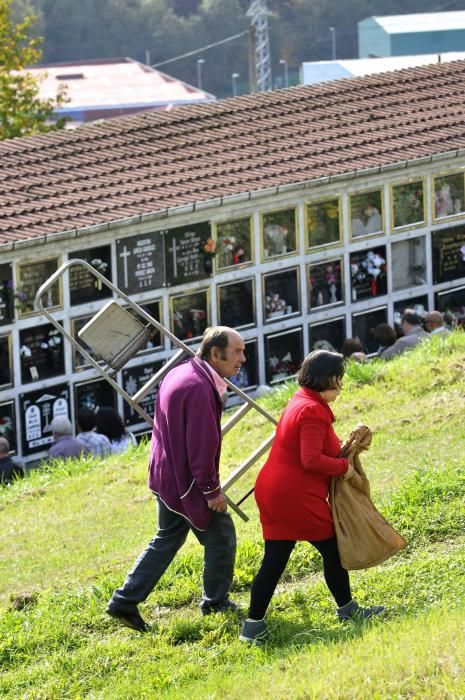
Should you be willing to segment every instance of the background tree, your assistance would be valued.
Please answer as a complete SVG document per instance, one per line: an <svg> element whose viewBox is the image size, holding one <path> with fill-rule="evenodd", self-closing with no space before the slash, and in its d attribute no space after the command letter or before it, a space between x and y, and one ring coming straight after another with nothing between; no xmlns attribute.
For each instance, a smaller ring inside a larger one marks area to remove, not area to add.
<svg viewBox="0 0 465 700"><path fill-rule="evenodd" d="M34 23L34 17L29 16L17 24L12 20L10 0L0 0L0 140L21 136L27 136L64 127L65 119L54 119L54 107L63 103L65 99L63 94L57 96L57 100L39 98L40 87L38 80L23 70L28 66L35 64L39 61L41 54L39 47L40 39L30 37L30 31Z"/></svg>

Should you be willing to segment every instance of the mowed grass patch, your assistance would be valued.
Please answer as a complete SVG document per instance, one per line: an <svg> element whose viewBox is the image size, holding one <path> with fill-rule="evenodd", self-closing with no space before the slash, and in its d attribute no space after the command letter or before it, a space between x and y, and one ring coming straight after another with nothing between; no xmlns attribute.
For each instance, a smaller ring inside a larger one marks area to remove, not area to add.
<svg viewBox="0 0 465 700"><path fill-rule="evenodd" d="M241 604L242 614L202 618L197 608L201 586L202 549L191 537L141 610L155 628L148 636L139 636L106 617L104 608L113 588L120 583L134 559L155 532L155 511L146 487L148 446L102 462L93 460L58 465L0 492L0 526L5 536L0 562L0 588L4 610L0 615L0 696L10 698L140 698L307 697L316 698L461 697L465 692L463 685L465 582L463 417L465 336L458 333L445 341L434 340L390 363L349 364L344 390L335 407L337 432L343 437L360 420L374 429L373 447L362 457L380 510L408 540L408 549L378 568L352 574L353 592L361 603L384 602L390 608L385 618L365 625L340 625L334 616L334 604L323 582L319 557L305 543L298 544L269 611L270 641L263 649L251 648L238 642L239 626L247 608L250 584L262 555L261 533L252 497L243 506L252 517L247 525L236 519L239 544L233 596ZM271 425L251 411L245 420L226 437L223 454L225 472L234 468L269 434ZM297 385L290 383L259 400L278 417ZM37 593L22 611L9 609L10 593ZM237 491L254 483L251 472Z"/></svg>
<svg viewBox="0 0 465 700"><path fill-rule="evenodd" d="M252 648L238 641L240 616L222 615L203 618L197 610L185 609L155 616L153 632L142 637L105 619L102 610L106 590L98 587L44 594L36 605L19 612L11 610L0 618L0 693L5 697L62 698L66 697L131 698L161 696L174 697L238 697L240 693L265 698L274 686L278 697L305 697L305 687L310 697L346 697L346 692L370 693L376 688L389 698L389 692L400 693L406 681L408 691L421 698L424 688L461 688L465 645L463 629L465 594L465 544L462 537L453 547L429 546L409 560L392 560L387 565L352 575L354 593L362 603L385 602L389 609L384 618L364 624L340 624L335 616L333 603L320 575L309 576L288 586L281 586L273 601L269 614L270 640L263 648ZM434 654L440 650L443 658L442 676L438 678ZM333 688L324 682L328 677L339 682ZM392 661L394 671L386 671L386 658ZM370 678L367 687L361 679Z"/></svg>

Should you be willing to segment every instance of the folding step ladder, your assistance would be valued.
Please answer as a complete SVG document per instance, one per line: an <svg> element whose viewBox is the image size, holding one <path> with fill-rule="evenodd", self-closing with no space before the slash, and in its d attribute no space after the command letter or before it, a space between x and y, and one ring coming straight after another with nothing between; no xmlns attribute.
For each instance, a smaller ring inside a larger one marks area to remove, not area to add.
<svg viewBox="0 0 465 700"><path fill-rule="evenodd" d="M168 372L180 361L196 354L192 348L188 346L108 280L87 261L72 258L62 265L38 290L35 299L35 307L85 358L88 363L114 388L149 425L153 427L153 419L139 404L152 390L154 390ZM68 280L69 269L74 266L80 266L96 277L100 284L107 286L118 299L113 298L102 307L77 334L77 339L71 336L43 305L42 298L64 274ZM131 397L115 380L118 371L146 345L155 331L169 338L172 344L179 348L172 358ZM254 463L270 449L274 436L274 431L253 453L231 473L222 485L228 504L245 522L249 519L239 506L253 493L253 488L235 503L226 493L250 468ZM223 437L253 408L264 416L275 427L278 422L272 415L229 380L225 379L228 388L240 397L244 403L221 428ZM98 361L86 350L87 345L104 364ZM128 308L133 310L136 316L131 313Z"/></svg>

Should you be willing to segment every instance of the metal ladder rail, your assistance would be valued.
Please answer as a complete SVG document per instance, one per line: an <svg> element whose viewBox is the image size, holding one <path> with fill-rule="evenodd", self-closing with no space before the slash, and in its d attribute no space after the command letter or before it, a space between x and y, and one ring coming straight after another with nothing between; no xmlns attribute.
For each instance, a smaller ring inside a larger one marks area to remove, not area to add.
<svg viewBox="0 0 465 700"><path fill-rule="evenodd" d="M36 294L34 303L37 310L47 318L50 322L85 358L88 362L139 414L153 428L153 420L139 404L144 397L153 390L169 370L186 354L192 356L196 355L195 351L180 340L173 333L154 318L86 261L78 259L70 259L62 265L41 285ZM180 350L151 378L132 397L119 385L115 381L112 375L116 375L116 371L110 370L108 365L104 367L92 357L82 345L75 340L44 306L42 300L43 295L74 265L79 265L84 267L103 284L109 288L117 298L124 300L137 314L143 318L163 335L168 337ZM277 420L249 396L228 379L224 378L226 385L245 402L222 428L222 437L253 407L273 424L277 426ZM248 516L226 495L227 502L236 513L244 520L248 520ZM251 458L241 465L241 476L263 452L254 459ZM231 478L238 473L236 469L226 483L228 488L232 485ZM269 449L275 433L266 440ZM245 500L246 496L241 501Z"/></svg>

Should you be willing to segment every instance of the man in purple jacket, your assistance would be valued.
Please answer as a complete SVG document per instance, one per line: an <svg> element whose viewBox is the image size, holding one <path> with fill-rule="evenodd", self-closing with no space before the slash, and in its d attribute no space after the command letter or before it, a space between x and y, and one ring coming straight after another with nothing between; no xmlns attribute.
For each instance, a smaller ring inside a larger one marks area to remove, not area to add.
<svg viewBox="0 0 465 700"><path fill-rule="evenodd" d="M245 360L244 343L239 333L228 327L221 326L206 329L196 356L182 362L170 370L160 385L156 402L149 470L149 486L155 495L158 507L158 533L138 559L121 587L115 590L107 608L107 613L132 629L142 632L149 630L136 605L146 599L185 541L190 528L204 548L203 592L201 610L203 614L236 609L236 605L229 599L235 561L236 541L235 530L219 480L219 466L221 446L221 416L223 407L222 398L227 386L222 378L236 376Z"/></svg>

